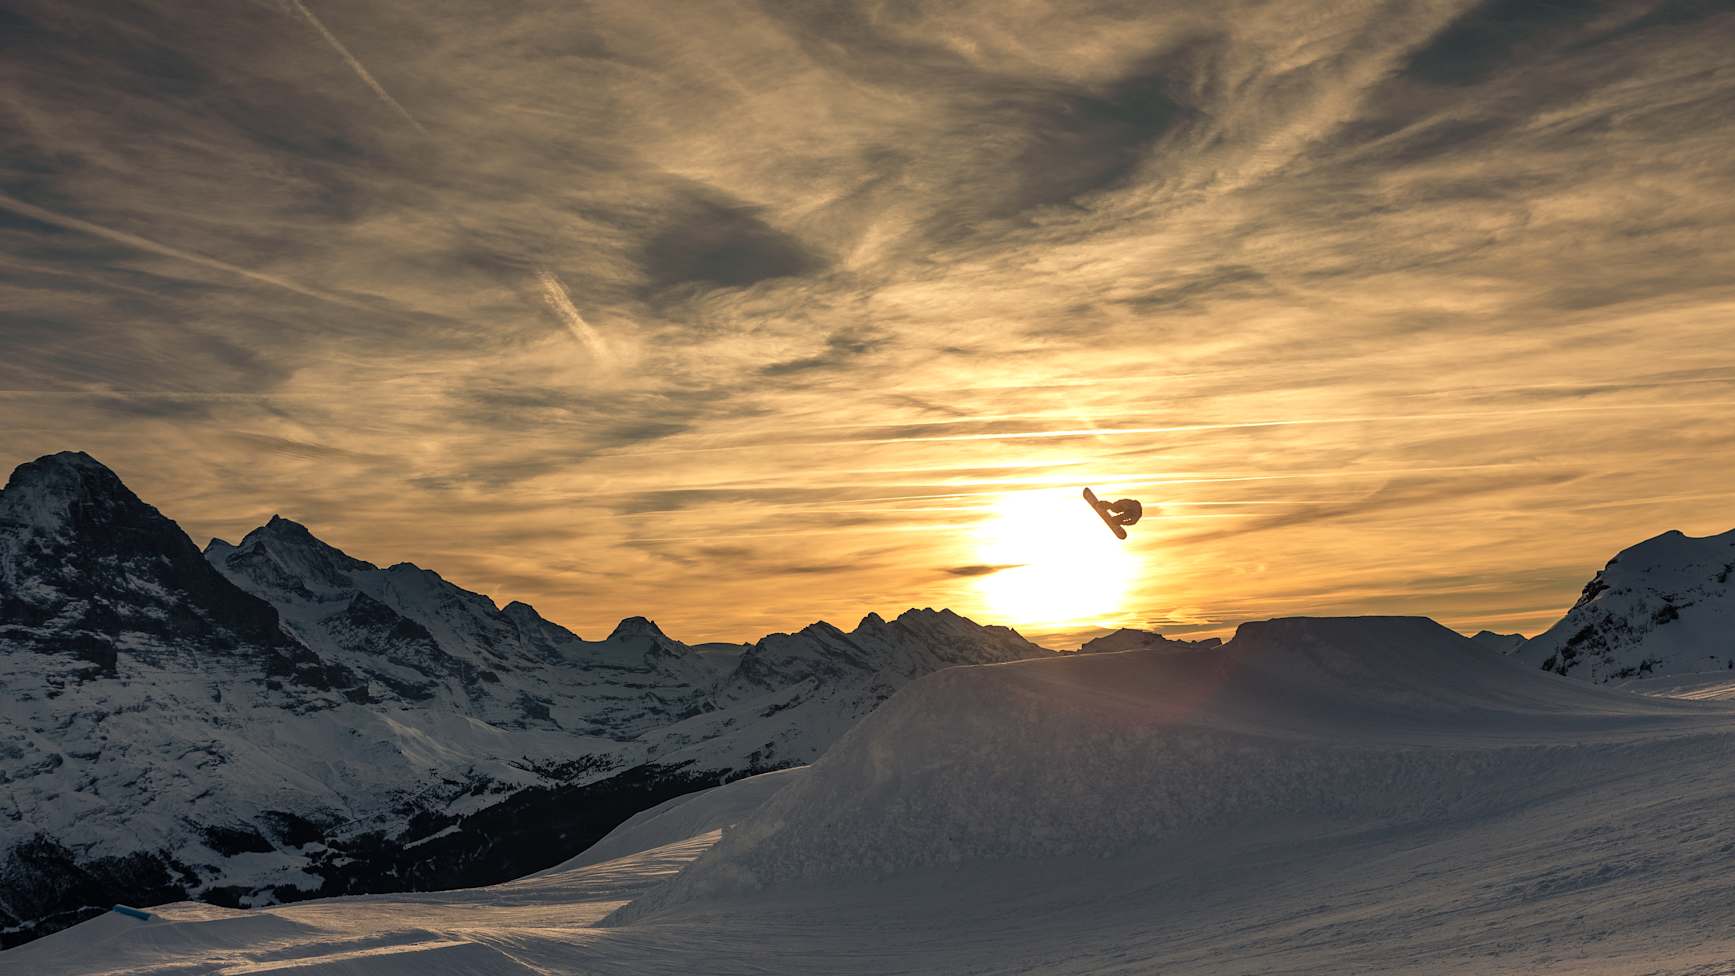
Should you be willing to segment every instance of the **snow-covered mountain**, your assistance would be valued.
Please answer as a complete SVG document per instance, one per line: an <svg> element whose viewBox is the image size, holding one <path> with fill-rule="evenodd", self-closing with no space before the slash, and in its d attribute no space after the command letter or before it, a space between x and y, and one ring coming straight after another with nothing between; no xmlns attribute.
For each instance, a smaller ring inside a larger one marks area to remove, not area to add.
<svg viewBox="0 0 1735 976"><path fill-rule="evenodd" d="M277 517L233 545L215 539L202 555L176 524L132 494L111 471L84 454L62 453L20 466L0 496L0 779L9 802L0 805L0 935L9 945L55 929L117 901L152 903L186 896L240 906L324 894L448 887L506 880L572 855L635 811L720 780L811 761L848 727L911 679L954 664L992 663L1049 654L1005 628L980 627L948 611L912 610L889 622L873 614L848 634L823 622L744 647L694 651L640 617L624 619L604 641L585 641L518 602L503 607L406 562L381 569L322 542L304 527Z"/></svg>
<svg viewBox="0 0 1735 976"><path fill-rule="evenodd" d="M382 569L320 541L301 525L276 516L245 536L238 546L214 539L204 551L211 564L231 582L276 607L285 629L326 660L340 663L363 680L364 701L445 708L498 727L552 729L626 739L700 712L727 659L692 653L644 618L628 618L605 641L584 641L519 601L498 609L491 599L451 584L432 571L404 562Z"/></svg>
<svg viewBox="0 0 1735 976"><path fill-rule="evenodd" d="M1518 659L1548 671L1596 682L1735 669L1735 531L1697 539L1672 530L1619 552L1585 587L1579 599L1561 620L1537 637L1521 643L1512 651Z"/></svg>
<svg viewBox="0 0 1735 976"><path fill-rule="evenodd" d="M775 769L813 761L841 734L912 679L952 666L999 663L1052 655L1005 627L979 625L948 610L912 609L889 621L872 612L847 633L822 620L794 634L771 634L749 647L716 687L711 702L714 710L644 736L656 761L686 769Z"/></svg>

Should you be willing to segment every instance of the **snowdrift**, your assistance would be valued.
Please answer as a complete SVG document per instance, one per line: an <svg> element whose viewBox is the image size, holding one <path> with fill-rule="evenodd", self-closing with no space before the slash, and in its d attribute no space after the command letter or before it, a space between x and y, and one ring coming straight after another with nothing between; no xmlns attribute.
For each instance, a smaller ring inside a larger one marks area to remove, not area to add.
<svg viewBox="0 0 1735 976"><path fill-rule="evenodd" d="M819 878L866 877L965 861L1075 854L1110 855L1134 845L1225 831L1344 831L1397 822L1440 821L1496 812L1645 763L1644 754L1704 748L1694 732L1727 731L1731 713L1727 706L1646 698L1531 671L1424 618L1282 619L1245 625L1223 649L1178 654L1134 651L944 671L915 683L857 726L801 778L776 795L670 884L616 916L623 922L692 898Z"/></svg>

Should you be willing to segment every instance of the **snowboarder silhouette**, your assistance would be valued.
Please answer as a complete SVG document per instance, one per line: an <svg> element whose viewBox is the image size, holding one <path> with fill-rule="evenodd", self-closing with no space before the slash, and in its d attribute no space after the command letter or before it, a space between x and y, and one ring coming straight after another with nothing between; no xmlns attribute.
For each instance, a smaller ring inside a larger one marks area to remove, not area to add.
<svg viewBox="0 0 1735 976"><path fill-rule="evenodd" d="M1090 488L1085 487L1082 495L1118 538L1123 539L1128 538L1124 527L1136 524L1142 517L1142 504L1135 499L1120 499L1110 502L1104 502L1098 499Z"/></svg>

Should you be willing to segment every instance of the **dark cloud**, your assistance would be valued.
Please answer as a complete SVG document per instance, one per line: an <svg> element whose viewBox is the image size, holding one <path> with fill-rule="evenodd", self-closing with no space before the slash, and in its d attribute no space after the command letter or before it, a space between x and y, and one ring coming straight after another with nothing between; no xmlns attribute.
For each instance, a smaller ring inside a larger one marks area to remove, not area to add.
<svg viewBox="0 0 1735 976"><path fill-rule="evenodd" d="M946 567L943 571L947 575L957 577L981 577L1007 570L1021 568L1019 564L1001 564L997 565L979 564Z"/></svg>
<svg viewBox="0 0 1735 976"><path fill-rule="evenodd" d="M856 360L881 348L887 342L884 337L857 330L847 330L833 333L826 338L823 351L815 355L771 363L761 368L760 373L769 376L781 376L848 367Z"/></svg>
<svg viewBox="0 0 1735 976"><path fill-rule="evenodd" d="M1213 268L1187 277L1177 283L1161 283L1161 286L1127 299L1123 299L1121 303L1141 311L1152 311L1196 307L1212 297L1241 296L1259 293L1268 280L1264 274L1251 267L1234 265Z"/></svg>
<svg viewBox="0 0 1735 976"><path fill-rule="evenodd" d="M930 398L907 395L893 395L881 398L885 402L895 406L908 407L925 414L937 414L954 418L965 416L966 412L957 406L943 403Z"/></svg>
<svg viewBox="0 0 1735 976"><path fill-rule="evenodd" d="M225 437L244 443L250 450L261 451L305 460L324 461L359 461L383 467L388 466L392 460L390 456L351 450L335 445L245 431L230 431Z"/></svg>
<svg viewBox="0 0 1735 976"><path fill-rule="evenodd" d="M985 204L987 217L1008 217L1034 208L1064 203L1121 186L1134 175L1158 143L1189 118L1189 110L1173 96L1179 73L1160 57L1128 74L1103 91L1042 91L1009 95L1000 103L982 107L986 118L1002 118L1024 133L1018 150L1001 163L1012 178L1012 185Z"/></svg>
<svg viewBox="0 0 1735 976"><path fill-rule="evenodd" d="M717 287L743 287L774 279L810 275L823 270L828 263L823 256L791 235L768 224L759 208L725 198L718 193L694 190L675 202L660 217L660 225L643 244L640 257L648 288L654 292L685 285Z"/></svg>
<svg viewBox="0 0 1735 976"><path fill-rule="evenodd" d="M1572 29L1582 26L1612 5L1594 0L1484 0L1460 16L1411 56L1399 74L1404 79L1440 85L1465 86L1484 82L1503 70L1516 68L1542 48L1562 42Z"/></svg>
<svg viewBox="0 0 1735 976"><path fill-rule="evenodd" d="M767 564L757 567L765 576L813 576L832 575L863 571L873 567L857 562L846 563L791 563Z"/></svg>
<svg viewBox="0 0 1735 976"><path fill-rule="evenodd" d="M757 552L753 548L741 545L708 545L696 547L695 553L704 559L730 563L746 561L757 557Z"/></svg>
<svg viewBox="0 0 1735 976"><path fill-rule="evenodd" d="M213 413L214 402L200 399L182 399L148 396L138 397L116 396L99 396L91 399L91 404L96 408L121 420L175 420L184 421L209 418Z"/></svg>

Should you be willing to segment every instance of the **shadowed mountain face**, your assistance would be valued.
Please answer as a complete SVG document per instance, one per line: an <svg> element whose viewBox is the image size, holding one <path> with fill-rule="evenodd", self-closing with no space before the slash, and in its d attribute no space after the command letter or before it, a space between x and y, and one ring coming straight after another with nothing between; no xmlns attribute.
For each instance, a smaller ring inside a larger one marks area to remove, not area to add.
<svg viewBox="0 0 1735 976"><path fill-rule="evenodd" d="M264 601L244 595L212 571L179 527L139 499L110 471L83 453L61 453L16 468L0 498L5 593L1 621L12 626L86 629L111 634L126 631L165 637L196 635L219 629L232 638L277 642L277 613ZM85 566L101 567L102 573L83 572Z"/></svg>
<svg viewBox="0 0 1735 976"><path fill-rule="evenodd" d="M214 539L202 555L176 524L131 493L112 472L85 454L58 454L20 466L0 496L0 751L0 777L15 802L0 808L0 930L7 945L58 929L116 901L150 904L190 897L232 905L263 904L313 895L426 889L506 881L577 853L625 817L672 796L753 772L810 762L853 723L913 678L946 667L1048 655L1006 628L982 627L947 611L912 610L889 622L873 614L848 634L824 622L723 653L702 653L668 637L650 619L627 617L603 640L585 640L518 602L503 607L406 562L382 568L324 543L298 523L275 517L234 544Z"/></svg>
<svg viewBox="0 0 1735 976"><path fill-rule="evenodd" d="M67 452L44 457L16 468L0 497L0 638L10 647L76 655L99 673L113 676L120 647L135 658L159 660L175 657L212 663L218 658L249 673L289 678L314 689L328 688L331 678L311 655L280 632L277 612L269 603L239 589L210 567L180 527L134 495L112 472L84 453Z"/></svg>

